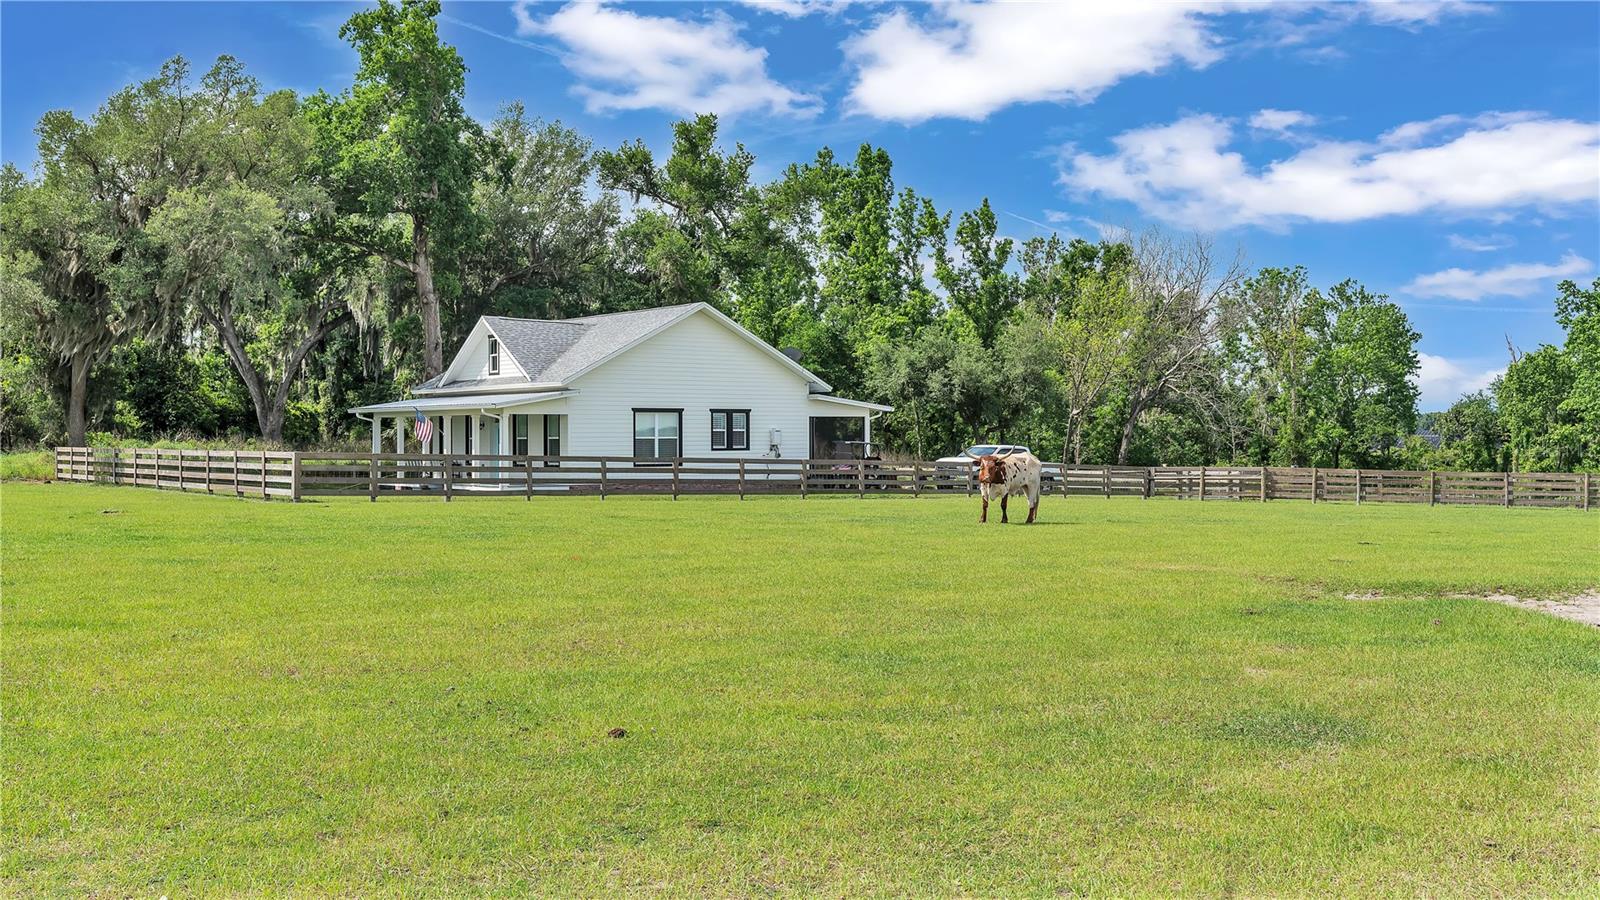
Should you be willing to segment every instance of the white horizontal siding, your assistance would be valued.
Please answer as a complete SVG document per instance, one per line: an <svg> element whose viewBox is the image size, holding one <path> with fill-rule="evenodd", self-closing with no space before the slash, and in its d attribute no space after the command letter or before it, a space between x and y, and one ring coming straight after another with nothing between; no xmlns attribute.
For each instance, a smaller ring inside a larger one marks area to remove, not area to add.
<svg viewBox="0 0 1600 900"><path fill-rule="evenodd" d="M782 430L780 456L800 459L809 454L809 416L843 412L837 404L813 403L805 378L703 313L690 316L570 384L578 393L559 402L568 416L567 453L578 455L632 455L634 408L683 408L683 456L734 458L768 455L770 429ZM750 409L750 446L748 451L712 451L710 445L710 409Z"/></svg>

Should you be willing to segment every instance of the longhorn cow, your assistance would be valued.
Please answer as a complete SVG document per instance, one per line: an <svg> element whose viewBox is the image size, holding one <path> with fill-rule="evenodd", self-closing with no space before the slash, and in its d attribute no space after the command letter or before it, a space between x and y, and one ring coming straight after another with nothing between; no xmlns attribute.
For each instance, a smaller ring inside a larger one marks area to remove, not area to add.
<svg viewBox="0 0 1600 900"><path fill-rule="evenodd" d="M986 522L990 500L999 496L1003 523L1007 523L1007 500L1010 495L1025 495L1029 506L1026 524L1034 523L1039 500L1042 467L1038 458L1026 451L1009 451L1002 454L989 454L972 458L972 465L976 467L982 500L980 523Z"/></svg>

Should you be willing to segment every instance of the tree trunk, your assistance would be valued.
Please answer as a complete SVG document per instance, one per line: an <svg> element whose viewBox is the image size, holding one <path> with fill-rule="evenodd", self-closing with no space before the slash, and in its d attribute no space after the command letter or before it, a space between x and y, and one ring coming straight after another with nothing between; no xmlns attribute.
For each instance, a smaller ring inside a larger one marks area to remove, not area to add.
<svg viewBox="0 0 1600 900"><path fill-rule="evenodd" d="M70 363L70 386L68 406L68 444L72 446L84 446L86 438L86 403L88 375L90 366L88 351L80 351L72 356Z"/></svg>
<svg viewBox="0 0 1600 900"><path fill-rule="evenodd" d="M269 443L278 444L283 444L283 430L286 417L286 401L280 396L275 396L274 401L265 409L257 408L258 427L264 440Z"/></svg>
<svg viewBox="0 0 1600 900"><path fill-rule="evenodd" d="M225 310L222 314L204 313L223 341L225 351L250 396L262 438L269 443L282 444L289 395L305 356L335 330L354 320L351 311L343 308L330 318L322 319L300 342L291 353L285 364L282 378L274 384L272 392L268 393L267 380L249 357L242 341ZM325 316L331 310L324 308L318 316Z"/></svg>
<svg viewBox="0 0 1600 900"><path fill-rule="evenodd" d="M1120 465L1127 465L1133 439L1138 419L1142 413L1147 401L1142 395L1136 393L1130 397L1128 412L1122 429L1116 463Z"/></svg>
<svg viewBox="0 0 1600 900"><path fill-rule="evenodd" d="M423 357L424 378L432 378L443 370L440 306L433 275L429 234L426 222L419 216L414 220L413 235L413 261L420 314L422 319L424 336Z"/></svg>

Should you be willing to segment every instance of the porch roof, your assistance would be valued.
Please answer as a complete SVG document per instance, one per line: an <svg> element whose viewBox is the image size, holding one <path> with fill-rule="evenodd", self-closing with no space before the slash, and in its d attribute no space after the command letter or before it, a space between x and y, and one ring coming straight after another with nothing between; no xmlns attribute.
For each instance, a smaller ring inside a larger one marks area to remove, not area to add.
<svg viewBox="0 0 1600 900"><path fill-rule="evenodd" d="M573 395L576 391L564 390L510 394L504 393L426 397L363 406L350 409L352 414L378 414L405 413L414 411L427 412L440 412L490 410L543 402Z"/></svg>
<svg viewBox="0 0 1600 900"><path fill-rule="evenodd" d="M850 399L824 394L810 394L809 400L840 404L846 406L878 412L889 412L895 408L892 406Z"/></svg>

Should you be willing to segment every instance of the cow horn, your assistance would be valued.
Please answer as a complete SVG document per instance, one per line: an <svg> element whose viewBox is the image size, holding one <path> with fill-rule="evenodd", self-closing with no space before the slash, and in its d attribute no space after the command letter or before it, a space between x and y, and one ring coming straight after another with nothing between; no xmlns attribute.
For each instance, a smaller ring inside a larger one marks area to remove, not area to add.
<svg viewBox="0 0 1600 900"><path fill-rule="evenodd" d="M1015 448L1009 448L1005 452L995 454L1001 458L1005 458L1010 456L1015 452Z"/></svg>

